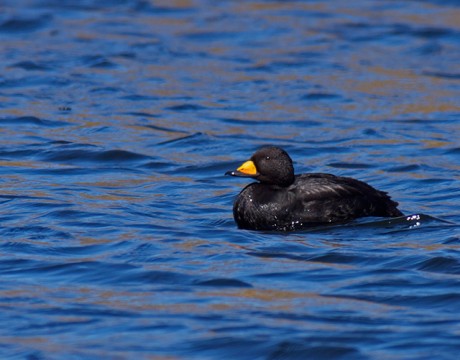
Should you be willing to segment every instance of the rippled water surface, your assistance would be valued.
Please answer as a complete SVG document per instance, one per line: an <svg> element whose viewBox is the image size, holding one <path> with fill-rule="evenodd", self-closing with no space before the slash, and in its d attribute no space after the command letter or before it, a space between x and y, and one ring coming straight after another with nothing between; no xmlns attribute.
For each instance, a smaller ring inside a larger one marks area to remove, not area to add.
<svg viewBox="0 0 460 360"><path fill-rule="evenodd" d="M121 1L2 0L0 10L0 358L9 359L458 359L460 344L460 9L458 1L213 1L209 0ZM232 200L249 181L223 176L266 143L284 147L294 159L297 172L326 172L358 178L390 193L409 217L391 220L363 219L350 224L291 233L254 232L237 229L232 217Z"/></svg>

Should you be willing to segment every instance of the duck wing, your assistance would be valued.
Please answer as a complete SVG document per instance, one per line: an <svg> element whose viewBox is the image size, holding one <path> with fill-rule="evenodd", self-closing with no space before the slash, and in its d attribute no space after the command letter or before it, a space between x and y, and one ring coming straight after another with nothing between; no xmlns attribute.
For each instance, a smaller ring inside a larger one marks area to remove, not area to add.
<svg viewBox="0 0 460 360"><path fill-rule="evenodd" d="M376 189L364 182L352 178L335 176L336 175L319 173L317 174L306 174L298 175L294 183L289 190L293 192L295 198L294 213L301 214L299 221L314 222L332 222L345 221L359 217L368 216L380 216L387 217L402 216L403 214L397 209L398 203L391 200L387 193Z"/></svg>

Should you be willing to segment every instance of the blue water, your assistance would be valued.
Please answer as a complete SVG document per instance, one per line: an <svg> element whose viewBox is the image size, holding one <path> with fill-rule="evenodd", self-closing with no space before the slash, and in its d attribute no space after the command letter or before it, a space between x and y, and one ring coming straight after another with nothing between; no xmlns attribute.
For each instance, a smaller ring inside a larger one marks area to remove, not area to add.
<svg viewBox="0 0 460 360"><path fill-rule="evenodd" d="M120 1L2 0L0 12L0 358L9 359L457 359L460 349L460 58L460 9L458 1L208 1L204 0ZM350 224L290 233L255 232L236 229L232 216L232 201L249 180L223 176L265 143L284 147L294 159L297 172L326 172L355 177L391 194L407 217L393 220L361 219Z"/></svg>

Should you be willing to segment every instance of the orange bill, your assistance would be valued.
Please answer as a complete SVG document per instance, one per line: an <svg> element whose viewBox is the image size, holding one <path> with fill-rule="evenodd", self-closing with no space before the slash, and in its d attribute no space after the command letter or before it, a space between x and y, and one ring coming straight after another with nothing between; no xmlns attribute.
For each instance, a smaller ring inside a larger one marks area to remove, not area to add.
<svg viewBox="0 0 460 360"><path fill-rule="evenodd" d="M245 174L250 175L257 175L257 170L255 165L253 161L250 160L245 162L236 170L238 171Z"/></svg>

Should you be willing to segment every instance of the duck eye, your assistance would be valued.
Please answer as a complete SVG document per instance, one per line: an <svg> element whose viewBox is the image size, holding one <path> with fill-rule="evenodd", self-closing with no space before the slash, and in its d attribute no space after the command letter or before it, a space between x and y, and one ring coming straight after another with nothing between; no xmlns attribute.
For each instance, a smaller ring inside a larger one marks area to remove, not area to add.
<svg viewBox="0 0 460 360"><path fill-rule="evenodd" d="M266 160L270 160L270 156L266 156L265 160L266 158Z"/></svg>

